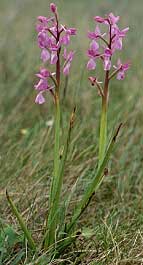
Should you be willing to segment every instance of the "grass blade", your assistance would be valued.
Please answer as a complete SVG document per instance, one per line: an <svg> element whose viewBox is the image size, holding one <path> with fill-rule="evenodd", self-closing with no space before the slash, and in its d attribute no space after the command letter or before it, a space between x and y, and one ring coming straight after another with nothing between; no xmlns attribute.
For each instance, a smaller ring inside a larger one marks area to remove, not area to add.
<svg viewBox="0 0 143 265"><path fill-rule="evenodd" d="M36 249L36 245L32 237L30 232L27 227L22 217L14 203L10 197L7 190L6 191L6 196L9 204L13 213L16 217L22 230L23 230L24 234L27 239L29 245L31 249L35 251Z"/></svg>
<svg viewBox="0 0 143 265"><path fill-rule="evenodd" d="M97 171L97 173L90 184L89 185L86 190L82 198L82 199L76 207L75 210L73 217L70 224L68 225L66 233L67 232L68 234L76 223L77 220L81 215L84 211L88 205L92 197L97 189L100 185L103 179L104 175L104 171L106 166L108 162L113 149L114 145L116 141L117 136L122 125L121 123L114 135L110 142L106 152L106 154L101 165L100 166Z"/></svg>

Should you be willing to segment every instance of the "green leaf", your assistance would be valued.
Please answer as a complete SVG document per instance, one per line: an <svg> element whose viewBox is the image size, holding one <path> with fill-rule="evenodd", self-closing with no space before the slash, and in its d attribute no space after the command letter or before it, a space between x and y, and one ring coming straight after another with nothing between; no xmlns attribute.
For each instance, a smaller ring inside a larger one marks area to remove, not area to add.
<svg viewBox="0 0 143 265"><path fill-rule="evenodd" d="M36 246L34 241L29 230L28 229L22 217L17 208L10 197L7 191L6 192L6 196L9 204L13 213L16 217L22 230L23 230L24 234L27 239L29 245L32 250L36 250Z"/></svg>

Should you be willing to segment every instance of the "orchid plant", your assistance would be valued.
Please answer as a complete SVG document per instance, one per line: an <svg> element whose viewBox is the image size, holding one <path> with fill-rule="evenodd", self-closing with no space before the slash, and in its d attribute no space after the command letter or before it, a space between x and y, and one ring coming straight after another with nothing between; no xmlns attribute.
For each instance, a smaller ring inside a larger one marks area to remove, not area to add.
<svg viewBox="0 0 143 265"><path fill-rule="evenodd" d="M44 240L44 244L46 248L55 242L55 232L59 223L58 216L59 203L62 185L64 168L65 157L67 153L66 147L65 148L65 152L66 152L63 156L62 163L60 160L60 100L60 92L61 68L65 76L69 75L71 63L73 59L74 53L73 51L68 52L66 47L70 44L70 37L76 35L76 28L66 28L68 27L59 23L59 18L56 5L51 2L50 8L53 16L49 18L43 17L38 17L38 23L36 27L38 34L38 45L41 50L41 58L44 63L48 62L52 65L55 65L55 72L51 72L48 68L48 70L43 67L37 75L41 80L35 85L35 89L39 92L35 100L36 103L42 104L46 101L43 95L46 92L50 92L53 97L54 101L55 109L55 137L54 160L54 164L53 177L51 183L50 203L47 221L47 227L45 236ZM71 130L72 124L72 120L70 123L69 135ZM63 66L61 63L61 55L63 58ZM62 47L64 47L63 54L62 51Z"/></svg>
<svg viewBox="0 0 143 265"><path fill-rule="evenodd" d="M56 251L55 256L74 240L76 237L75 228L78 220L87 207L95 192L98 188L107 172L106 167L113 149L116 139L120 129L121 125L117 128L107 147L107 113L109 93L109 81L115 76L120 80L124 79L125 73L129 67L128 63L122 64L120 60L118 60L117 65L113 66L115 70L111 73L110 72L112 65L112 57L116 51L122 49L122 40L125 36L129 28L122 30L118 28L117 23L120 17L115 17L111 12L106 18L98 17L94 18L96 22L107 25L108 33L102 33L97 25L95 31L96 32L88 32L88 37L92 40L88 52L89 62L88 60L87 66L88 70L95 70L97 58L102 60L105 73L104 87L102 89L102 83L94 76L90 76L89 79L92 85L96 85L102 100L102 109L100 131L99 154L99 167L94 169L93 176L89 184L84 192L80 201L75 206L71 219L67 224L65 219L64 225L60 219L60 211L63 209L62 204L61 195L65 165L75 116L75 107L70 117L69 126L67 133L67 137L62 154L60 156L61 106L61 98L60 94L61 88L61 75L69 76L71 64L74 55L74 51L68 51L67 47L70 43L71 37L76 35L76 28L69 28L65 25L60 24L57 8L55 4L51 2L50 9L52 16L48 17L39 16L36 28L38 35L37 39L39 47L41 51L41 58L43 66L36 75L39 79L34 87L37 92L35 103L40 104L40 105L46 102L46 93L48 93L52 96L55 110L55 130L54 153L54 161L49 200L49 206L46 221L46 227L44 230L43 240L41 246L46 250L53 246ZM36 252L37 246L20 213L7 192L7 198L13 212L17 218L28 242L30 248ZM103 46L99 46L98 40L103 41ZM70 195L67 201L66 204L68 207L69 202Z"/></svg>
<svg viewBox="0 0 143 265"><path fill-rule="evenodd" d="M118 80L123 80L125 77L126 71L129 69L130 63L122 63L120 59L117 60L117 64L113 66L113 71L111 72L112 68L112 60L117 50L122 50L122 43L129 29L129 27L120 30L117 24L119 20L119 16L115 17L113 13L111 13L104 18L99 16L94 17L94 20L97 24L94 32L88 32L88 37L91 41L90 46L87 53L89 60L87 64L87 69L92 71L96 69L97 60L101 60L105 74L103 85L101 80L100 82L97 76L90 76L89 79L92 86L97 86L98 92L102 99L102 106L101 117L100 128L99 151L99 165L100 165L104 157L107 144L107 116L109 96L109 83L112 78L116 76ZM98 24L104 25L107 27L106 32L102 33L99 26ZM102 44L98 42L101 40Z"/></svg>

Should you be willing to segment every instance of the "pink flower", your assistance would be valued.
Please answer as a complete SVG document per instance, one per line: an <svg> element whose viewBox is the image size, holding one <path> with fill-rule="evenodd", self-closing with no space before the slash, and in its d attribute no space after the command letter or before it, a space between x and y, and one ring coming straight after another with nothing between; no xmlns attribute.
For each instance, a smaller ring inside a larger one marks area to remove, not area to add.
<svg viewBox="0 0 143 265"><path fill-rule="evenodd" d="M128 63L122 64L120 59L118 59L117 64L117 66L112 66L116 69L120 71L117 72L117 79L119 80L123 80L125 77L125 72L129 69L130 65L130 63Z"/></svg>
<svg viewBox="0 0 143 265"><path fill-rule="evenodd" d="M40 80L37 85L34 86L36 90L41 90L39 91L43 90L47 90L49 87L47 79L40 79Z"/></svg>
<svg viewBox="0 0 143 265"><path fill-rule="evenodd" d="M113 39L112 42L112 49L116 50L114 49L121 50L122 48L122 39L125 37L127 32L128 32L129 28L128 27L122 30L121 30L116 26L117 27L113 27L112 30Z"/></svg>
<svg viewBox="0 0 143 265"><path fill-rule="evenodd" d="M50 54L48 50L46 49L42 49L41 56L42 61L45 62L49 60L50 58Z"/></svg>
<svg viewBox="0 0 143 265"><path fill-rule="evenodd" d="M38 24L36 26L36 31L39 32L47 30L48 23L51 23L49 22L53 23L54 21L54 17L50 17L48 18L43 16L39 16L38 18L37 16L38 22Z"/></svg>
<svg viewBox="0 0 143 265"><path fill-rule="evenodd" d="M36 74L36 76L40 78L41 79L42 79L46 78L50 76L50 72L45 68L41 68L39 73Z"/></svg>
<svg viewBox="0 0 143 265"><path fill-rule="evenodd" d="M65 47L63 56L65 60L65 63L63 69L63 74L65 75L69 75L71 64L72 61L74 56L74 52L72 51L70 51L67 55L67 51Z"/></svg>
<svg viewBox="0 0 143 265"><path fill-rule="evenodd" d="M50 46L51 44L51 40L48 36L46 31L42 31L38 33L38 46L41 48L46 48Z"/></svg>
<svg viewBox="0 0 143 265"><path fill-rule="evenodd" d="M76 35L76 31L78 31L74 28L68 28L66 31L67 34L72 35Z"/></svg>
<svg viewBox="0 0 143 265"><path fill-rule="evenodd" d="M96 22L101 23L105 23L107 20L107 18L104 18L99 16L95 16L94 19Z"/></svg>
<svg viewBox="0 0 143 265"><path fill-rule="evenodd" d="M109 71L111 68L111 61L112 51L108 48L106 48L104 52L104 69L105 71Z"/></svg>
<svg viewBox="0 0 143 265"><path fill-rule="evenodd" d="M55 4L53 2L52 4L51 2L50 7L51 12L56 13L57 12L57 8Z"/></svg>
<svg viewBox="0 0 143 265"><path fill-rule="evenodd" d="M117 17L113 15L115 14L111 13L108 15L108 18L111 25L115 25L119 20L120 18L118 15Z"/></svg>
<svg viewBox="0 0 143 265"><path fill-rule="evenodd" d="M62 26L62 30L64 31L65 35L60 38L60 43L65 45L69 45L70 41L70 36L74 35L72 36L76 35L76 29L74 28L68 28L68 29L64 26Z"/></svg>
<svg viewBox="0 0 143 265"><path fill-rule="evenodd" d="M61 36L60 43L65 45L69 45L70 41L70 35L69 34L65 34L62 38Z"/></svg>
<svg viewBox="0 0 143 265"><path fill-rule="evenodd" d="M87 64L87 69L90 70L94 70L96 67L96 61L95 63L96 57L97 59L100 55L99 50L98 52L99 46L99 44L94 40L93 39L90 45L90 49L88 51L88 57L90 58Z"/></svg>
<svg viewBox="0 0 143 265"><path fill-rule="evenodd" d="M63 73L65 76L69 75L70 70L70 66L71 66L70 62L68 62L63 69Z"/></svg>
<svg viewBox="0 0 143 265"><path fill-rule="evenodd" d="M105 33L101 34L100 28L97 26L99 25L97 25L94 32L88 32L88 38L90 39L94 39L95 40L101 38L99 37L103 37L107 34Z"/></svg>
<svg viewBox="0 0 143 265"><path fill-rule="evenodd" d="M90 48L87 53L88 57L90 58L87 64L87 69L90 70L94 70L96 68L96 64L95 60L100 57L99 49L99 45L96 40L91 38L92 40L92 42L90 44Z"/></svg>
<svg viewBox="0 0 143 265"><path fill-rule="evenodd" d="M37 18L39 22L46 24L47 24L48 20L47 17L43 16L38 16Z"/></svg>
<svg viewBox="0 0 143 265"><path fill-rule="evenodd" d="M41 104L45 103L45 99L42 92L38 92L40 93L36 96L35 103L40 104Z"/></svg>
<svg viewBox="0 0 143 265"><path fill-rule="evenodd" d="M120 17L118 15L117 17L113 15L115 14L111 13L106 17L104 18L99 16L95 16L94 19L96 22L101 23L115 25L118 21Z"/></svg>
<svg viewBox="0 0 143 265"><path fill-rule="evenodd" d="M96 58L95 59L101 56L100 55L100 54L98 50L89 49L87 52L88 57L92 58Z"/></svg>

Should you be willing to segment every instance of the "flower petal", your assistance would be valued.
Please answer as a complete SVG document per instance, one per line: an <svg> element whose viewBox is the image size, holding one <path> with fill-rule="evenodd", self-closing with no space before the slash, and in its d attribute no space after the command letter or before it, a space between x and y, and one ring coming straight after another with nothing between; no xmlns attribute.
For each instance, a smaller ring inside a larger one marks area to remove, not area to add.
<svg viewBox="0 0 143 265"><path fill-rule="evenodd" d="M92 58L88 61L87 65L87 69L90 70L94 70L96 67L96 63Z"/></svg>
<svg viewBox="0 0 143 265"><path fill-rule="evenodd" d="M45 99L41 91L36 97L35 102L35 103L40 104L41 104L45 103Z"/></svg>

